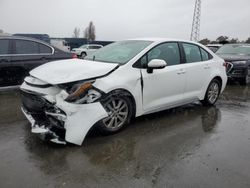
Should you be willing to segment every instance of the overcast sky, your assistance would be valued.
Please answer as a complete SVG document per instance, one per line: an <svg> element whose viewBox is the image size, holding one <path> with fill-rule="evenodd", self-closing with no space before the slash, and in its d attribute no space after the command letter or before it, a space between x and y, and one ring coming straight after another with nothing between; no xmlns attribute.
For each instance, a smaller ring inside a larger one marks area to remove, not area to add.
<svg viewBox="0 0 250 188"><path fill-rule="evenodd" d="M91 19L96 27L97 40L119 40L138 37L169 37L174 38L189 39L191 30L194 5L195 0L0 0L0 28L9 33L44 33L48 34L52 37L71 37L73 33L73 29L78 26L81 30L81 38L83 35L83 30L88 24ZM226 35L232 37L237 37L242 40L250 37L250 0L202 0L201 31L201 38L207 37L211 39L215 39L221 35Z"/></svg>

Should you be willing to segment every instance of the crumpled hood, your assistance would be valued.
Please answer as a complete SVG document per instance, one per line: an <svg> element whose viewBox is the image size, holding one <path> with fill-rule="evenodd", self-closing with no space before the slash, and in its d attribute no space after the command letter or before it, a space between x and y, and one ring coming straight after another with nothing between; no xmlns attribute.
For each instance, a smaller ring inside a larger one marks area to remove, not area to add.
<svg viewBox="0 0 250 188"><path fill-rule="evenodd" d="M67 83L97 77L102 76L108 73L114 69L119 65L117 64L100 62L83 60L79 59L66 59L68 60L63 60L51 62L40 66L30 71L30 75L50 84L54 85L57 84Z"/></svg>

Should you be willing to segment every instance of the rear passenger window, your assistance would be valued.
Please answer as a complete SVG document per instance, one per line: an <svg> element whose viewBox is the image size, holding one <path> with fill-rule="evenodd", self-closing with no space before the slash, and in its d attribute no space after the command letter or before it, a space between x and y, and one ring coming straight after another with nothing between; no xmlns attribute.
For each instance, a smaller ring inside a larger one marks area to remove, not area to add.
<svg viewBox="0 0 250 188"><path fill-rule="evenodd" d="M204 61L206 61L210 59L209 56L208 51L207 53L204 49L200 48L202 57L203 62Z"/></svg>
<svg viewBox="0 0 250 188"><path fill-rule="evenodd" d="M165 43L160 45L159 45L148 52L148 62L149 62L154 59L160 59L165 60L168 66L173 65L181 64L180 63L180 57L179 48L177 43Z"/></svg>
<svg viewBox="0 0 250 188"><path fill-rule="evenodd" d="M183 46L186 58L186 62L189 63L198 62L202 61L200 50L198 46L191 44L183 43Z"/></svg>
<svg viewBox="0 0 250 188"><path fill-rule="evenodd" d="M9 52L9 40L8 40L2 39L4 40L0 40L0 54L2 55L10 53Z"/></svg>
<svg viewBox="0 0 250 188"><path fill-rule="evenodd" d="M45 45L41 44L39 44L39 47L40 53L45 54L47 54L50 53L48 54L52 53L52 49L49 47Z"/></svg>
<svg viewBox="0 0 250 188"><path fill-rule="evenodd" d="M38 54L39 52L39 48L38 43L32 41L24 40L16 40L15 43L16 54Z"/></svg>

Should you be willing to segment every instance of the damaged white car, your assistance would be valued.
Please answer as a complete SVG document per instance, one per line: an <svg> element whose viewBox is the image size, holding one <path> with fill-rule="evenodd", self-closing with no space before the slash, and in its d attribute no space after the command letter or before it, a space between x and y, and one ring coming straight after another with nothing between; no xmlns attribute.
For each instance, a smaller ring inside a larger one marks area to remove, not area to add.
<svg viewBox="0 0 250 188"><path fill-rule="evenodd" d="M207 48L199 44L188 41L161 39L136 39L117 42L109 45L97 51L83 60L77 59L56 61L41 66L31 71L30 76L26 77L21 87L22 99L22 110L25 115L32 125L32 132L38 134L42 139L62 144L70 143L81 145L85 137L89 131L94 125L105 133L114 133L119 131L123 128L130 122L131 118L197 101L201 101L204 105L213 105L217 100L221 92L224 90L227 80L224 61Z"/></svg>

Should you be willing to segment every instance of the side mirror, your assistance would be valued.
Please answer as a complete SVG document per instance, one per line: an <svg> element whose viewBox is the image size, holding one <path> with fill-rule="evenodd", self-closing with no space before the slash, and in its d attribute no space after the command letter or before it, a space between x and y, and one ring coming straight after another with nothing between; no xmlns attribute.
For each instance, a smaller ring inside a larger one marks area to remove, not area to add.
<svg viewBox="0 0 250 188"><path fill-rule="evenodd" d="M148 73L153 73L153 69L162 69L166 67L167 65L166 61L159 59L154 59L152 60L148 63L147 70Z"/></svg>

